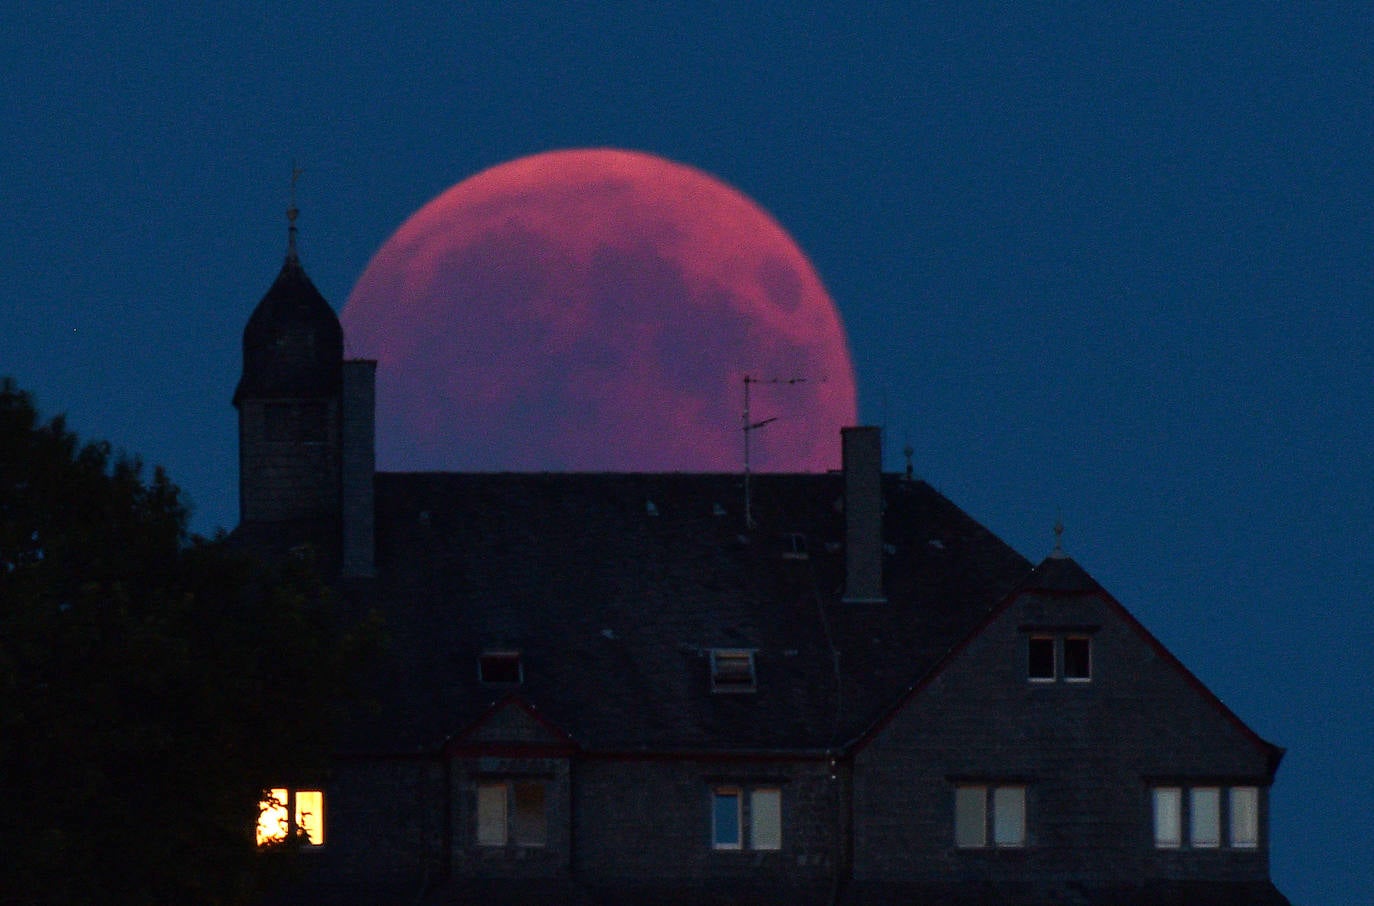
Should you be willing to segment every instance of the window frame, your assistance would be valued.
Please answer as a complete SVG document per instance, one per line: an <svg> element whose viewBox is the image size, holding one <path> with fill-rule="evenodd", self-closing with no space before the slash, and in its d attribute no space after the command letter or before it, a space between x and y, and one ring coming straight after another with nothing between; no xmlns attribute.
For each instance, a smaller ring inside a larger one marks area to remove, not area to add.
<svg viewBox="0 0 1374 906"><path fill-rule="evenodd" d="M255 826L255 847L262 850L289 843L293 843L305 849L315 850L324 846L328 838L324 788L286 787L265 788L261 791L258 820ZM269 836L264 834L264 820L276 821L281 834ZM313 811L304 811L303 798L311 799L316 807ZM269 818L269 813L280 817Z"/></svg>
<svg viewBox="0 0 1374 906"><path fill-rule="evenodd" d="M740 851L744 849L743 790L740 786L716 786L711 788L711 841L713 850L722 851ZM722 830L724 825L721 819L730 813L723 813L720 806L728 800L733 800L733 839L723 839Z"/></svg>
<svg viewBox="0 0 1374 906"><path fill-rule="evenodd" d="M515 687L523 684L523 660L519 650L487 650L478 654L478 679L483 685L501 687ZM511 665L513 665L513 678L507 678Z"/></svg>
<svg viewBox="0 0 1374 906"><path fill-rule="evenodd" d="M1024 782L1009 781L1005 782L955 782L954 843L958 850L1023 849L1029 847L1029 785Z"/></svg>
<svg viewBox="0 0 1374 906"><path fill-rule="evenodd" d="M1034 683L1054 683L1058 680L1057 657L1057 646L1056 638L1052 635L1041 633L1033 633L1028 636L1027 643L1027 681ZM1037 672L1038 667L1043 668L1044 651L1037 659L1037 647L1042 648L1048 645L1048 673Z"/></svg>
<svg viewBox="0 0 1374 906"><path fill-rule="evenodd" d="M712 782L709 786L709 821L711 849L721 852L778 852L784 849L785 837L783 781L772 780L764 782L730 780ZM722 831L734 830L734 839ZM733 808L724 803L733 800Z"/></svg>
<svg viewBox="0 0 1374 906"><path fill-rule="evenodd" d="M709 666L712 693L753 693L757 691L757 679L755 650L744 648L711 648L709 652Z"/></svg>
<svg viewBox="0 0 1374 906"><path fill-rule="evenodd" d="M1263 831L1263 787L1253 783L1234 783L1204 780L1194 783L1166 782L1151 784L1149 788L1153 848L1157 850L1225 850L1252 851L1260 848ZM1161 808L1161 802L1172 801L1168 808Z"/></svg>
<svg viewBox="0 0 1374 906"><path fill-rule="evenodd" d="M749 848L756 851L780 851L782 847L783 832L782 819L782 791L780 787L770 786L762 786L749 789ZM762 824L761 816L771 818L772 822L771 828ZM772 805L764 805L770 799Z"/></svg>
<svg viewBox="0 0 1374 906"><path fill-rule="evenodd" d="M540 849L549 846L548 783L544 777L482 777L477 779L474 788L474 844L483 849L498 849L514 847L524 849ZM527 792L539 789L540 810L537 825L526 824L528 817L522 819L520 810L521 790ZM528 836L522 832L536 826L538 832ZM500 792L499 796L484 796L484 791L491 793ZM498 827L500 833L493 833Z"/></svg>
<svg viewBox="0 0 1374 906"><path fill-rule="evenodd" d="M1092 681L1093 675L1093 655L1092 636L1076 633L1069 633L1062 637L1061 644L1063 651L1063 666L1062 671L1064 681L1070 683L1087 683ZM1083 655L1082 659L1083 671L1070 673L1071 664L1076 667L1078 663L1077 657L1070 661L1070 642L1083 644Z"/></svg>

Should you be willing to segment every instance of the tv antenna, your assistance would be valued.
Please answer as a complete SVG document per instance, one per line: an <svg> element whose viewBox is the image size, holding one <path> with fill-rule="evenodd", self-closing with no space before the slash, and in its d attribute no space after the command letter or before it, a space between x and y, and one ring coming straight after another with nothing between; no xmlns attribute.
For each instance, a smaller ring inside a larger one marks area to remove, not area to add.
<svg viewBox="0 0 1374 906"><path fill-rule="evenodd" d="M743 378L744 392L744 405L742 421L742 427L744 438L744 475L745 521L747 529L753 529L755 525L752 516L751 479L751 437L752 433L778 420L776 416L754 421L751 414L751 385L756 384L791 385L807 382L805 377L783 378L757 378L745 373Z"/></svg>

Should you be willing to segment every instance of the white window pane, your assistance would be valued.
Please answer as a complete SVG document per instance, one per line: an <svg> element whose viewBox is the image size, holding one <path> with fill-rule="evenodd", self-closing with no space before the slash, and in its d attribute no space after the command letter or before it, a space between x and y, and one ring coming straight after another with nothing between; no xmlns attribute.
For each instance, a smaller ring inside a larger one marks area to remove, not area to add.
<svg viewBox="0 0 1374 906"><path fill-rule="evenodd" d="M1235 787L1230 792L1230 842L1233 847L1254 847L1258 846L1259 826L1259 792L1257 787Z"/></svg>
<svg viewBox="0 0 1374 906"><path fill-rule="evenodd" d="M265 797L259 803L260 812L256 830L256 840L258 847L283 842L289 833L289 815L287 807L288 791L283 788L267 790Z"/></svg>
<svg viewBox="0 0 1374 906"><path fill-rule="evenodd" d="M956 788L955 807L955 842L958 847L981 847L986 845L986 788L982 786L960 786Z"/></svg>
<svg viewBox="0 0 1374 906"><path fill-rule="evenodd" d="M1164 787L1153 789L1154 838L1156 847L1177 847L1181 845L1181 789L1176 787Z"/></svg>
<svg viewBox="0 0 1374 906"><path fill-rule="evenodd" d="M478 785L477 808L477 844L483 846L504 846L507 840L507 791L505 783L483 783Z"/></svg>
<svg viewBox="0 0 1374 906"><path fill-rule="evenodd" d="M741 849L740 794L738 790L721 789L713 792L713 847L720 849Z"/></svg>
<svg viewBox="0 0 1374 906"><path fill-rule="evenodd" d="M1025 788L1020 786L1008 786L995 788L993 799L993 829L994 843L999 846L1019 847L1025 845L1026 830L1025 815Z"/></svg>
<svg viewBox="0 0 1374 906"><path fill-rule="evenodd" d="M545 784L541 781L519 781L512 783L513 800L512 821L512 839L516 844L528 846L544 846L547 840L546 800Z"/></svg>
<svg viewBox="0 0 1374 906"><path fill-rule="evenodd" d="M760 850L776 850L781 848L781 810L780 791L776 789L757 789L752 792L750 801L751 823L751 847Z"/></svg>
<svg viewBox="0 0 1374 906"><path fill-rule="evenodd" d="M297 829L305 835L310 845L323 845L325 832L323 794L321 791L310 791L300 790L295 793L295 819Z"/></svg>
<svg viewBox="0 0 1374 906"><path fill-rule="evenodd" d="M1202 787L1191 790L1190 809L1190 842L1193 847L1217 847L1220 842L1220 789L1213 787Z"/></svg>

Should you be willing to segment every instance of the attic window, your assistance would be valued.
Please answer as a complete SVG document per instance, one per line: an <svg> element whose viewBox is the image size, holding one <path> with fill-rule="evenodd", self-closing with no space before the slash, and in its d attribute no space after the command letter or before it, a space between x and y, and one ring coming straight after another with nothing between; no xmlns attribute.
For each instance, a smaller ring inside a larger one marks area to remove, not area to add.
<svg viewBox="0 0 1374 906"><path fill-rule="evenodd" d="M783 536L783 559L809 559L806 535L800 533L790 533Z"/></svg>
<svg viewBox="0 0 1374 906"><path fill-rule="evenodd" d="M711 687L713 692L756 692L756 680L754 664L754 651L747 649L712 649L710 653L711 661Z"/></svg>
<svg viewBox="0 0 1374 906"><path fill-rule="evenodd" d="M523 680L523 671L519 652L502 651L482 653L478 660L480 682L490 685L519 685Z"/></svg>

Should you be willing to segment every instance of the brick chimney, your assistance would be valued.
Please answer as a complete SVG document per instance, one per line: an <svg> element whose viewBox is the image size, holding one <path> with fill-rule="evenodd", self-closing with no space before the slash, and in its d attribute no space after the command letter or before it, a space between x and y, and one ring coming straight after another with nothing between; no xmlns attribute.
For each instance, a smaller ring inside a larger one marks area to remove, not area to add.
<svg viewBox="0 0 1374 906"><path fill-rule="evenodd" d="M851 603L878 603L886 600L883 590L883 561L881 465L881 430L876 426L842 427L842 460L844 479L844 504L846 523L846 574L843 601Z"/></svg>
<svg viewBox="0 0 1374 906"><path fill-rule="evenodd" d="M375 382L376 362L371 360L350 360L342 363L341 424L341 574L346 577L370 577L375 575L374 505L375 449Z"/></svg>

